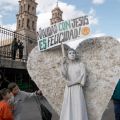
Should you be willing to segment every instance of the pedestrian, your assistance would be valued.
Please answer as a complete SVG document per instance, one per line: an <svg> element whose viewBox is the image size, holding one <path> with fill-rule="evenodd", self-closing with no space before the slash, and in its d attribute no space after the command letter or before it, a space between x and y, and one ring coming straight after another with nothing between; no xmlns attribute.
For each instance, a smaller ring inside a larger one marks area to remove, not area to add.
<svg viewBox="0 0 120 120"><path fill-rule="evenodd" d="M19 54L19 59L22 59L23 57L23 48L24 50L23 42L21 42L18 44Z"/></svg>
<svg viewBox="0 0 120 120"><path fill-rule="evenodd" d="M14 116L14 120L23 120L21 119L22 115L23 103L26 101L24 100L31 98L33 96L39 95L42 96L42 92L39 90L33 93L29 93L27 92L21 91L16 83L11 83L8 85L8 89L13 93L14 98L11 98L14 100L10 100L14 102L14 113L13 111Z"/></svg>
<svg viewBox="0 0 120 120"><path fill-rule="evenodd" d="M64 78L65 78L67 83L64 94L64 98L61 112L60 119L61 120L88 120L86 105L83 92L83 87L86 81L86 74L85 65L79 60L77 52L73 49L69 49L67 54L68 58L65 57L62 64L62 74Z"/></svg>
<svg viewBox="0 0 120 120"><path fill-rule="evenodd" d="M9 83L9 81L5 80L4 77L3 73L1 71L0 73L0 90L4 88L7 88Z"/></svg>
<svg viewBox="0 0 120 120"><path fill-rule="evenodd" d="M11 51L11 56L14 61L16 58L16 54L18 47L17 39L15 37L12 42Z"/></svg>
<svg viewBox="0 0 120 120"><path fill-rule="evenodd" d="M8 102L11 97L10 91L8 89L4 88L5 89L0 90L0 120L15 120L13 118L12 109Z"/></svg>
<svg viewBox="0 0 120 120"><path fill-rule="evenodd" d="M112 97L113 102L114 106L115 120L120 120L120 80L119 78L118 84L117 84Z"/></svg>

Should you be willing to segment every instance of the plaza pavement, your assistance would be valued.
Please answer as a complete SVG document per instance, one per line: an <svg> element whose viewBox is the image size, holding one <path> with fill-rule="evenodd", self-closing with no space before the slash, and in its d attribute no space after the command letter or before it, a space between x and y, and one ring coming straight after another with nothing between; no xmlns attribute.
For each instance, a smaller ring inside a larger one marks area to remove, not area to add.
<svg viewBox="0 0 120 120"><path fill-rule="evenodd" d="M38 101L37 103L35 98L31 98L31 99L26 100L23 105L24 107L23 106L24 109L22 111L22 116L21 120L41 120L41 116L39 107L38 106ZM112 101L111 100L107 108L106 107L106 111L105 111L101 120L116 120L114 118L114 114ZM53 115L52 120L59 120L59 118L57 114L46 101L43 100L42 102L44 102L45 106L47 105L49 110L51 111Z"/></svg>

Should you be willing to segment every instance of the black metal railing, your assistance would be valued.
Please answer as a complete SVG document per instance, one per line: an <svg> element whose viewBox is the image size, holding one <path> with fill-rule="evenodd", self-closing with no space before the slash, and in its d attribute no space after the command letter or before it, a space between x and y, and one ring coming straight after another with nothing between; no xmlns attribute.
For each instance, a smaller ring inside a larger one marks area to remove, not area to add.
<svg viewBox="0 0 120 120"><path fill-rule="evenodd" d="M5 28L1 26L0 27L0 58L3 58L12 59L12 43L15 37L16 38L17 42L19 41L23 43L24 48L23 51L23 55L21 59L19 56L19 50L16 51L15 60L17 60L22 59L26 61L28 57L28 55L30 51L30 46L35 46L36 43L37 45L37 40L35 40L29 37L16 32ZM29 45L32 44L34 45Z"/></svg>

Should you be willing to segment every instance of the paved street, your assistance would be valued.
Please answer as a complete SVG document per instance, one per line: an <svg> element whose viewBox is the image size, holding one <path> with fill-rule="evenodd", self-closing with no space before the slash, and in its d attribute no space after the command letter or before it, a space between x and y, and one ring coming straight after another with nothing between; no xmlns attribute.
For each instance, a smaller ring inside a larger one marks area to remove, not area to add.
<svg viewBox="0 0 120 120"><path fill-rule="evenodd" d="M35 99L33 98L32 98L28 100L24 103L24 108L22 112L22 120L41 120L41 117L39 108L37 103ZM116 120L114 118L114 114L112 101L111 100L107 108L106 109L106 110L103 115L102 120ZM52 108L48 105L49 110L51 110L53 115L52 120L59 120L59 117L58 116L53 109L50 109ZM44 102L44 101L45 100L41 101ZM46 103L45 103L46 105L48 104Z"/></svg>

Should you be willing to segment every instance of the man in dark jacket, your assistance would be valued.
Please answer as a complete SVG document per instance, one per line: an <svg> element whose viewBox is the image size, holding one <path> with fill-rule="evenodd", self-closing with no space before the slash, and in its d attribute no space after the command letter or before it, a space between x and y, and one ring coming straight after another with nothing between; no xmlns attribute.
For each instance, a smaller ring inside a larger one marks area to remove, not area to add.
<svg viewBox="0 0 120 120"><path fill-rule="evenodd" d="M19 42L18 46L19 52L19 59L22 59L23 57L23 48L24 50L23 42Z"/></svg>
<svg viewBox="0 0 120 120"><path fill-rule="evenodd" d="M12 42L11 51L11 56L14 61L16 58L16 52L18 48L18 46L17 39L15 37Z"/></svg>

